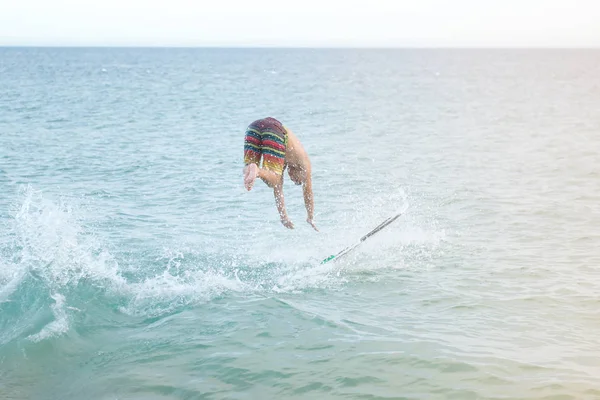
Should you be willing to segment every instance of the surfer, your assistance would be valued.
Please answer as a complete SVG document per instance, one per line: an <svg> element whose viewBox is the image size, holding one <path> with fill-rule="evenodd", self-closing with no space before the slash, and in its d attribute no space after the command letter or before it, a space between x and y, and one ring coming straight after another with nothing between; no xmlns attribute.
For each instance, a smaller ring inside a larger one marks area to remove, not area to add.
<svg viewBox="0 0 600 400"><path fill-rule="evenodd" d="M291 130L285 127L276 119L269 117L252 122L246 130L244 144L244 185L249 192L252 188L257 177L261 179L270 187L274 189L274 194L276 205L282 224L291 230L295 227L288 216L285 207L283 188L283 174L287 166L290 179L297 185L302 185L305 206L307 211L307 221L314 229L318 231L314 221L314 205L311 174L311 165L308 155L298 139ZM262 157L262 167L259 165Z"/></svg>

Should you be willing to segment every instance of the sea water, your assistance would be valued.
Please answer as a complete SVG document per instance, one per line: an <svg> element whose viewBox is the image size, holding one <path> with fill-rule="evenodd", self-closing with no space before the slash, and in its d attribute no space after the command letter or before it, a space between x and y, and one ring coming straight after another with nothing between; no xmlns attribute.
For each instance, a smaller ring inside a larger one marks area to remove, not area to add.
<svg viewBox="0 0 600 400"><path fill-rule="evenodd" d="M415 50L0 48L0 398L12 399L600 399L600 50ZM248 123L268 115L279 119L300 138L312 161L317 233L307 224L301 189L285 177L285 202L296 229L287 231L279 222L272 191L260 181L250 193L243 188L243 135ZM385 219L401 211L402 217L337 262L319 262L353 243Z"/></svg>

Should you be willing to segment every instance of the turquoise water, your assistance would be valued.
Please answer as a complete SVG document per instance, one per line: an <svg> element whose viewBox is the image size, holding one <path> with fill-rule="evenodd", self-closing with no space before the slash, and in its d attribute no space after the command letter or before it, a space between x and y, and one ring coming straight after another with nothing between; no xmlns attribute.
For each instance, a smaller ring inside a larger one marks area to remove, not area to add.
<svg viewBox="0 0 600 400"><path fill-rule="evenodd" d="M0 383L1 399L338 399L600 399L600 271L600 74L600 51L588 50L372 50L42 49L0 48ZM300 188L285 180L286 203L297 229L288 231L279 223L271 190L261 183L248 193L242 186L243 129L253 120L268 116L279 118L299 136L313 161L317 233L306 223ZM319 264L321 260L351 244L386 218L400 211L403 216L338 263Z"/></svg>

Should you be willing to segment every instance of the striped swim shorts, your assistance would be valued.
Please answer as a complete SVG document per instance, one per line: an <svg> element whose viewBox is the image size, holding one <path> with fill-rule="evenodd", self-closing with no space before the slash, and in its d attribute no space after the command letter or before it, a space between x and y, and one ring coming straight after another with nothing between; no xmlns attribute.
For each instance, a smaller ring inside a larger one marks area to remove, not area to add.
<svg viewBox="0 0 600 400"><path fill-rule="evenodd" d="M246 130L244 144L244 163L247 164L255 163L260 167L261 156L262 158L262 167L281 175L283 174L287 142L287 132L284 126L276 119L269 117L268 118L260 119L251 123Z"/></svg>

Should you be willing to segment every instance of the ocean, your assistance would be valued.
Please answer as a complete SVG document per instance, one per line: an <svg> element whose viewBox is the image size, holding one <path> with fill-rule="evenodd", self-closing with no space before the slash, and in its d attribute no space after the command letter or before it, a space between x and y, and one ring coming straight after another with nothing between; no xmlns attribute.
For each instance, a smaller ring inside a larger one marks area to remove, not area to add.
<svg viewBox="0 0 600 400"><path fill-rule="evenodd" d="M10 399L600 399L600 50L302 49L69 48L14 48L0 48L0 399ZM243 131L252 121L269 116L279 119L299 137L312 161L317 233L307 224L301 189L284 177L285 199L295 230L285 229L279 221L271 189L259 181L249 193L243 187ZM337 262L321 263L397 212L403 216Z"/></svg>

